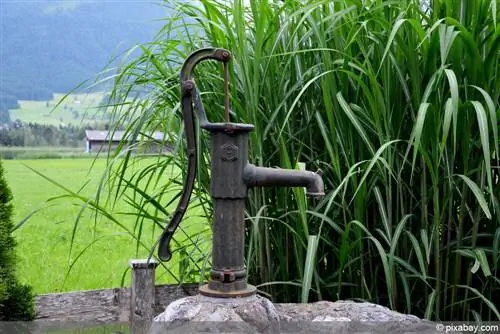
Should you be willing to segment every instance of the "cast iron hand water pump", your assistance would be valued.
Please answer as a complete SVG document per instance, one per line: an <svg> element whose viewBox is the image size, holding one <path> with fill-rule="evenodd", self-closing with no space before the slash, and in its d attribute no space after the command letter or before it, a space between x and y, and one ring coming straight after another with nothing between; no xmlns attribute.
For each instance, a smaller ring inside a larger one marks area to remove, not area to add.
<svg viewBox="0 0 500 334"><path fill-rule="evenodd" d="M262 186L279 186L306 187L306 195L313 197L325 196L321 171L315 172L258 167L248 162L248 136L255 126L251 124L231 123L229 117L228 64L231 56L228 50L211 48L197 50L187 58L180 73L181 89L181 106L187 138L188 168L182 196L170 223L166 228L160 239L158 254L161 261L169 261L172 256L169 243L187 208L193 188L196 171L196 143L193 113L193 106L196 111L201 128L210 132L211 136L211 195L214 207L212 255L212 267L208 284L199 289L200 294L208 296L225 298L251 296L257 291L254 286L247 284L244 262L245 231L244 212L248 188ZM224 65L225 123L210 123L207 119L199 94L192 76L195 66L200 62L208 59L221 61Z"/></svg>

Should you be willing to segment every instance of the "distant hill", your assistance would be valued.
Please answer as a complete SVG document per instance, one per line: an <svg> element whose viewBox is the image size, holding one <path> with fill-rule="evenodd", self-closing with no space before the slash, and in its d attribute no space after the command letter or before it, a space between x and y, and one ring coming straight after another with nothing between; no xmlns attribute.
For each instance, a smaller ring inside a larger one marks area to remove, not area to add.
<svg viewBox="0 0 500 334"><path fill-rule="evenodd" d="M42 0L36 2L5 0L0 1L0 111L15 108L18 100L50 100L54 92L67 92L83 81L92 77L106 66L113 55L117 55L139 42L151 41L161 27L161 19L170 15L165 7L159 5L162 1L136 1L132 0L108 1L104 0L94 1L83 0L59 1Z"/></svg>

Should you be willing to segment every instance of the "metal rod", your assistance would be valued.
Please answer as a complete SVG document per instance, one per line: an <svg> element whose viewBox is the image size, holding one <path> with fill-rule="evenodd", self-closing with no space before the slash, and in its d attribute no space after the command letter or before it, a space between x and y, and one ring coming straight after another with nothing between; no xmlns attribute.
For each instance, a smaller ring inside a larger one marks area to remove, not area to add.
<svg viewBox="0 0 500 334"><path fill-rule="evenodd" d="M229 67L228 62L224 62L224 84L225 114L225 120L228 124L230 121L230 108L229 89L229 83L228 72L229 74L228 65Z"/></svg>

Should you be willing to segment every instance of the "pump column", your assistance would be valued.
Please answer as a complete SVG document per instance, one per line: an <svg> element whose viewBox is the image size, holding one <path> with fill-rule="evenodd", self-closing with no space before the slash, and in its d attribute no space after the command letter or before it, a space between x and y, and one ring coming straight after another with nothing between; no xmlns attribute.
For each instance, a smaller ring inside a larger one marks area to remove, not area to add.
<svg viewBox="0 0 500 334"><path fill-rule="evenodd" d="M213 199L214 210L212 256L212 268L208 284L203 286L199 290L202 295L226 298L250 296L256 293L256 287L247 284L244 262L245 238L245 228L244 217L245 201L247 194L247 187L244 181L244 169L248 162L248 136L254 127L250 124L224 123L211 123L202 127L211 132L211 195Z"/></svg>

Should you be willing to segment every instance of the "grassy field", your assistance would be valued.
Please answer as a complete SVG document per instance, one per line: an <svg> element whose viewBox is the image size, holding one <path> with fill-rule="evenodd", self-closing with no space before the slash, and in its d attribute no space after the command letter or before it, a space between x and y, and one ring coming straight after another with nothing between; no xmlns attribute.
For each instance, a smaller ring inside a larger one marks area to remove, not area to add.
<svg viewBox="0 0 500 334"><path fill-rule="evenodd" d="M132 258L145 258L148 254L148 249L142 248L136 251L136 243L133 237L125 233L123 229L110 221L99 217L96 221L89 211L85 211L76 230L71 259L69 255L75 221L83 204L67 197L48 202L49 198L65 194L63 190L38 175L27 167L31 167L76 192L86 184L79 193L89 196L95 193L101 176L105 168L106 159L56 159L51 160L4 160L3 163L8 181L14 196L15 222L19 222L33 211L42 208L14 233L18 242L17 251L20 260L19 273L22 280L32 285L36 293L42 293L116 287L120 286L124 274L128 267L128 260ZM174 275L178 275L179 256L175 254L172 260L158 269L157 278L158 283L175 283ZM136 218L126 214L119 214L133 211L124 201L120 201L113 210L115 217L119 217L120 223L133 231ZM201 218L196 220L197 208L189 209L181 226L187 227L187 231L201 230L210 231ZM159 235L159 229L144 223L141 241L149 247L153 245ZM71 264L88 245L92 245L83 254L67 274ZM153 162L149 158L134 162L138 167ZM125 286L130 284L130 272L125 275ZM161 180L157 187L164 185L169 177L164 175L165 183ZM182 244L182 232L178 230L177 235ZM130 176L137 167L129 168ZM150 187L147 193L152 194L155 189ZM161 202L166 203L169 199L164 197ZM171 170L172 175L176 175L177 170Z"/></svg>
<svg viewBox="0 0 500 334"><path fill-rule="evenodd" d="M52 147L48 146L44 147L10 147L0 146L0 159L4 160L17 159L50 159L73 158L88 158L92 156L85 152L82 147Z"/></svg>
<svg viewBox="0 0 500 334"><path fill-rule="evenodd" d="M10 116L12 120L19 119L25 122L56 125L80 124L86 113L85 121L91 120L96 110L95 107L99 105L104 95L101 92L82 94L72 94L67 98L55 109L54 108L64 96L65 94L55 93L52 100L46 101L29 101L19 100L20 109L10 109Z"/></svg>

